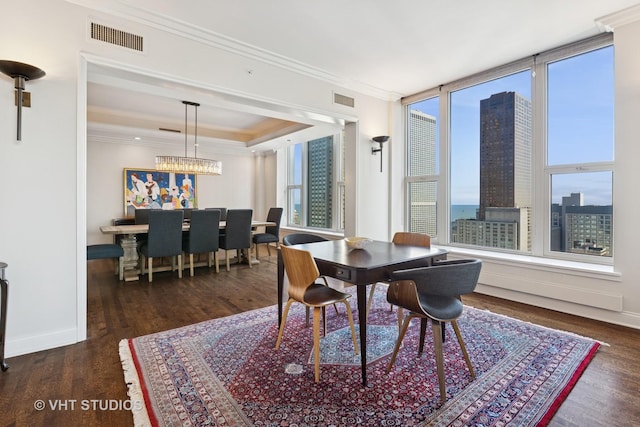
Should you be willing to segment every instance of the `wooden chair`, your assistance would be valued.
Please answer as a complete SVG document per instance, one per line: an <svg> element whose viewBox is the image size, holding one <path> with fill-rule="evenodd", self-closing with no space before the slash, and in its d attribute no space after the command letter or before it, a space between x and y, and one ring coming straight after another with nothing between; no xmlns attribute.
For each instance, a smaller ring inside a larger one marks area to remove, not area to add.
<svg viewBox="0 0 640 427"><path fill-rule="evenodd" d="M461 295L472 293L476 287L482 265L481 260L474 259L466 260L442 261L433 266L396 271L391 274L392 283L388 287L387 298L388 302L410 311L404 320L390 361L387 368L387 374L391 370L410 322L412 318L431 319L435 354L441 401L443 405L446 398L443 347L443 334L445 322L451 322L470 373L471 378L475 378L475 373L463 340L456 319L463 313L463 305L461 299Z"/></svg>
<svg viewBox="0 0 640 427"><path fill-rule="evenodd" d="M182 235L183 213L181 210L151 210L149 214L149 228L147 240L142 246L140 250L141 256L141 273L145 274L145 258L148 258L148 281L152 283L153 265L153 258L160 257L172 257L172 270L175 270L175 256L178 260L178 276L182 279Z"/></svg>
<svg viewBox="0 0 640 427"><path fill-rule="evenodd" d="M282 245L281 250L286 273L289 279L289 298L285 306L275 348L278 351L281 342L290 306L294 302L299 302L313 309L313 347L315 367L315 382L319 382L320 374L320 316L322 310L323 320L323 334L326 334L326 327L325 306L337 303L344 303L346 308L356 355L358 352L358 348L352 314L348 299L350 295L329 287L325 279L323 284L314 282L319 278L326 279L320 275L314 259L310 252Z"/></svg>
<svg viewBox="0 0 640 427"><path fill-rule="evenodd" d="M189 231L183 234L182 247L184 252L189 255L190 276L194 277L194 254L206 253L209 268L212 268L212 257L215 262L215 272L219 273L219 261L217 256L217 252L219 248L219 234L220 210L193 210L190 214L190 226Z"/></svg>
<svg viewBox="0 0 640 427"><path fill-rule="evenodd" d="M399 245L406 245L415 246L430 247L430 236L426 234L422 233L410 232L396 232L393 237L392 242ZM366 314L368 318L368 316L372 303L375 290L376 290L376 283L373 283L370 290L369 299L367 303ZM391 310L393 309L393 305L391 305Z"/></svg>
<svg viewBox="0 0 640 427"><path fill-rule="evenodd" d="M275 226L265 226L265 233L255 233L252 238L254 245L256 258L258 258L258 244L266 244L269 257L270 255L270 250L269 243L275 243L278 248L280 239L279 235L281 219L282 218L283 208L274 207L270 208L266 220L268 222L274 222Z"/></svg>

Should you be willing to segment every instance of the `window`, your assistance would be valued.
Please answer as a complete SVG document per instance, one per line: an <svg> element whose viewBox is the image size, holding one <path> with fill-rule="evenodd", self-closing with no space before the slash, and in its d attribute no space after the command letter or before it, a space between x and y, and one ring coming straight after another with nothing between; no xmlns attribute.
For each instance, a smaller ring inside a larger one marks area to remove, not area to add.
<svg viewBox="0 0 640 427"><path fill-rule="evenodd" d="M290 226L308 227L328 230L343 229L344 225L344 172L342 164L343 150L337 136L329 136L293 145L289 147L287 198L287 221Z"/></svg>
<svg viewBox="0 0 640 427"><path fill-rule="evenodd" d="M577 259L593 262L609 262L612 255L613 145L613 50L611 34L607 34L528 58L404 99L407 134L406 193L407 229L437 235L439 243L543 256ZM430 126L421 128L416 124L428 118ZM444 148L442 157L437 151L441 143Z"/></svg>
<svg viewBox="0 0 640 427"><path fill-rule="evenodd" d="M437 200L439 139L438 120L439 97L433 97L411 105L408 111L407 136L408 153L407 164L407 207L409 231L429 234L430 236L435 237L437 232L436 212L437 206Z"/></svg>
<svg viewBox="0 0 640 427"><path fill-rule="evenodd" d="M551 185L551 227L549 231L549 252L559 252L604 257L612 257L613 253L612 217L613 213L612 199L613 193L613 46L608 46L547 63L547 159L546 176Z"/></svg>

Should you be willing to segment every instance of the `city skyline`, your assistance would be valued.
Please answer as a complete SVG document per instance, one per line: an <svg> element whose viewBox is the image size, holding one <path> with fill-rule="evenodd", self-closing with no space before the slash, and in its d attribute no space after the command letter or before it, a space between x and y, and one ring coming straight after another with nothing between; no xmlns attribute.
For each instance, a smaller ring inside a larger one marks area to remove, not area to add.
<svg viewBox="0 0 640 427"><path fill-rule="evenodd" d="M548 101L548 160L550 165L569 164L599 160L613 160L613 47L608 47L549 64ZM531 100L531 69L523 71L452 92L450 109L451 167L451 204L466 205L479 204L479 163L480 101L496 93L513 91ZM554 175L552 186L552 203L559 203L563 194L578 192L585 194L585 204L598 205L612 205L612 177L610 172L593 172L589 173ZM423 112L439 119L439 101L437 97L411 104L410 109ZM440 128L435 132L438 139Z"/></svg>

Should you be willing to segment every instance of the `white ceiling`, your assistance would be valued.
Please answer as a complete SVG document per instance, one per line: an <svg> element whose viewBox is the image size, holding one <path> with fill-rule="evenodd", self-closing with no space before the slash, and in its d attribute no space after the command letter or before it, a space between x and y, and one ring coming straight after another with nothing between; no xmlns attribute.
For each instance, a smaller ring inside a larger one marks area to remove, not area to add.
<svg viewBox="0 0 640 427"><path fill-rule="evenodd" d="M227 0L124 0L114 1L94 0L67 0L79 4L150 25L168 27L174 30L197 30L288 68L316 74L353 90L391 99L415 93L530 55L594 35L602 31L597 22L599 18L640 3L636 0L399 0L325 0L316 2L296 0L243 0L231 2ZM112 88L110 79L106 78L89 83L89 110L99 123L116 110L128 117L162 118L161 122L184 129L184 107L175 98L148 94L131 98L126 87ZM269 119L258 109L255 114L234 112L230 102L225 108L199 112L199 125L212 128L212 133L223 132L227 141L237 141L248 147L259 147L262 141L295 129L294 123L284 123L274 119L290 118L285 115Z"/></svg>

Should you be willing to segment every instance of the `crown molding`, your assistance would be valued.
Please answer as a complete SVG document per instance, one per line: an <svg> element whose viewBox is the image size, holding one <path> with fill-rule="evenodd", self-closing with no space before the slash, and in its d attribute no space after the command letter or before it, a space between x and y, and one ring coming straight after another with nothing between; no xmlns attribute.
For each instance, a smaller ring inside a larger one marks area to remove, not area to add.
<svg viewBox="0 0 640 427"><path fill-rule="evenodd" d="M613 32L616 28L635 22L640 21L640 5L635 5L630 7L599 18L595 20L596 24L604 30L606 31Z"/></svg>
<svg viewBox="0 0 640 427"><path fill-rule="evenodd" d="M366 95L387 101L395 101L401 99L401 94L387 91L359 81L338 76L325 70L226 36L176 19L172 17L137 7L120 0L107 2L96 0L65 0L71 3L103 13L116 16L136 22L189 39L254 60L274 66Z"/></svg>

